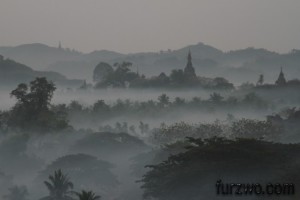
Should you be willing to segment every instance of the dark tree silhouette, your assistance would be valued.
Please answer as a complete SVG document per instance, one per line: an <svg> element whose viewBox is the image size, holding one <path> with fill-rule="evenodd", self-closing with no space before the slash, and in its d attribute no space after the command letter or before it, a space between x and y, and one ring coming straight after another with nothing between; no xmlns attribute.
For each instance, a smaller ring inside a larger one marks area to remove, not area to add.
<svg viewBox="0 0 300 200"><path fill-rule="evenodd" d="M100 62L95 68L93 72L93 79L96 83L97 82L101 81L106 80L107 77L114 72L113 68L107 63Z"/></svg>
<svg viewBox="0 0 300 200"><path fill-rule="evenodd" d="M50 81L47 81L46 77L42 77L40 78L36 78L34 81L30 82L30 88L28 88L28 85L24 83L19 84L17 88L11 92L11 96L15 97L17 100L17 104L19 107L23 107L28 106L36 111L48 110L53 94L56 88L54 84ZM30 89L30 91L27 90Z"/></svg>
<svg viewBox="0 0 300 200"><path fill-rule="evenodd" d="M223 102L221 101L225 98L223 97L218 93L215 93L214 91L214 93L210 95L210 99L209 100L214 103L218 103Z"/></svg>
<svg viewBox="0 0 300 200"><path fill-rule="evenodd" d="M108 162L101 160L97 159L97 157L85 154L79 153L81 154L74 154L63 156L58 158L50 164L46 166L45 170L41 171L39 176L37 180L43 180L47 174L52 172L57 169L61 169L71 177L73 182L79 183L77 189L84 189L87 187L92 190L103 191L108 191L114 189L119 183L115 175L110 171L113 165ZM108 144L107 140L103 141L96 140L100 148L107 145L99 145L100 144ZM99 152L97 148L91 143L87 144L93 149L94 154ZM82 145L85 143L82 143L77 146L76 151L83 151Z"/></svg>
<svg viewBox="0 0 300 200"><path fill-rule="evenodd" d="M73 200L73 198L68 195L74 193L70 190L73 189L73 184L66 175L63 174L61 170L58 170L54 172L54 175L50 175L49 177L49 181L44 181L44 183L49 191L49 196L43 198L40 200Z"/></svg>
<svg viewBox="0 0 300 200"><path fill-rule="evenodd" d="M97 195L93 192L91 191L87 191L83 190L79 193L76 193L77 197L78 195L79 200L97 200L101 198L102 197Z"/></svg>
<svg viewBox="0 0 300 200"><path fill-rule="evenodd" d="M170 101L168 96L166 94L162 94L162 95L158 97L159 104L163 107L167 107L165 106L169 105Z"/></svg>
<svg viewBox="0 0 300 200"><path fill-rule="evenodd" d="M299 168L299 160L300 144L285 144L275 143L252 139L237 139L233 140L217 137L206 139L205 140L188 137L185 151L177 154L172 154L166 159L158 164L156 163L147 166L149 169L143 177L141 181L145 199L169 200L196 199L217 199L215 191L210 188L221 177L225 180L238 180L242 182L262 182L266 180L273 181L279 180L283 178L288 183L293 182L296 186L299 182L299 176L297 172ZM297 194L292 198L299 199ZM226 195L226 188L224 188L225 193Z"/></svg>
<svg viewBox="0 0 300 200"><path fill-rule="evenodd" d="M56 89L55 84L50 81L49 81L44 77L40 77L42 78L36 78L34 81L30 82L30 92L31 93L27 94L27 97L30 102L30 103L35 104L37 110L48 110L49 108L50 102L52 98L53 94L53 93Z"/></svg>
<svg viewBox="0 0 300 200"><path fill-rule="evenodd" d="M56 88L54 84L50 81L49 81L44 77L34 79L29 85L23 83L19 84L17 88L11 92L11 96L16 98L17 102L10 112L9 114L8 125L13 128L18 128L22 130L39 131L48 131L67 128L68 124L66 118L61 116L58 112L51 110L51 105L50 103L54 92Z"/></svg>
<svg viewBox="0 0 300 200"><path fill-rule="evenodd" d="M262 74L260 74L259 78L256 85L263 85L264 81L264 75Z"/></svg>
<svg viewBox="0 0 300 200"><path fill-rule="evenodd" d="M113 66L117 68L109 73L105 73L107 74L104 79L98 82L95 87L98 88L110 86L117 87L129 87L129 84L133 81L139 78L139 77L138 73L132 72L130 68L132 65L132 63L128 62L124 62L120 63L115 63Z"/></svg>
<svg viewBox="0 0 300 200"><path fill-rule="evenodd" d="M178 70L172 70L171 75L170 73L170 78L173 83L178 84L183 84L185 80L185 78L184 71L180 69Z"/></svg>

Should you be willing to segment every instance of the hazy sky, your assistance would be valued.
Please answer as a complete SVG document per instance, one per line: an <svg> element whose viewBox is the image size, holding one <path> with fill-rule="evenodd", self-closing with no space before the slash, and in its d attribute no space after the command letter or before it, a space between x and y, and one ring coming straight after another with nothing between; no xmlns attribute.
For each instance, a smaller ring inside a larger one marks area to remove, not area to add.
<svg viewBox="0 0 300 200"><path fill-rule="evenodd" d="M55 46L61 41L63 46L86 52L103 49L112 50L126 53L144 51L156 51L169 49L177 49L187 45L202 42L216 47L226 51L250 46L261 47L280 52L287 52L293 48L300 49L300 0L294 0L0 0L0 46L9 45L16 45L37 42Z"/></svg>

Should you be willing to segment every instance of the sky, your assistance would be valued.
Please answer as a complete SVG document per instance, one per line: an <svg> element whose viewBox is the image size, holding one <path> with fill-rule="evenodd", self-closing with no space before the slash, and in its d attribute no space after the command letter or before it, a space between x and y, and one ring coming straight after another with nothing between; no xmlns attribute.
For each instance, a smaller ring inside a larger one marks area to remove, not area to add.
<svg viewBox="0 0 300 200"><path fill-rule="evenodd" d="M58 46L59 40L66 49L66 47L84 52L103 49L127 53L157 51L170 49L174 50L191 44L204 43L226 51L249 47L264 48L283 53L288 52L292 49L300 49L300 0L294 0L0 0L0 46L13 46L31 43L42 43L52 46Z"/></svg>

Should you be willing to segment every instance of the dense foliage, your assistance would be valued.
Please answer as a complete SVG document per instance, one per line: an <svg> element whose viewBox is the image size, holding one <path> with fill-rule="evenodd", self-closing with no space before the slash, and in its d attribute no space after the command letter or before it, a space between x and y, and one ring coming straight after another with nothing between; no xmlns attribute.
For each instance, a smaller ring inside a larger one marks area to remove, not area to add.
<svg viewBox="0 0 300 200"><path fill-rule="evenodd" d="M29 84L21 84L10 93L17 101L10 111L0 111L0 131L9 134L0 134L0 163L1 167L0 180L1 190L5 191L7 199L26 199L29 191L20 186L13 187L12 180L26 180L30 178L35 180L33 185L38 188L48 175L53 173L45 183L50 194L44 199L66 199L94 200L99 198L93 191L100 193L103 198L116 194L113 198L123 195L118 186L125 180L126 184L134 184L133 176L128 183L118 172L134 175L134 180L141 179L144 197L164 200L214 198L213 186L218 178L235 182L289 181L300 184L298 173L300 161L297 157L300 152L299 144L282 144L274 142L296 143L300 142L299 131L300 110L295 107L283 110L277 114L268 115L265 120L259 119L236 118L231 113L223 121L191 123L185 122L166 122L155 128L144 121L144 117L164 119L169 115L177 115L182 112L218 113L223 110L225 114L237 111L270 113L273 108L271 104L251 89L247 89L228 95L215 91L206 99L201 99L198 95L191 99L179 97L172 98L165 94L160 95L156 100L142 101L120 100L110 103L100 99L89 107L73 100L70 104L53 105L51 102L56 86L45 78L37 78ZM138 74L129 71L130 63L115 64L114 69L102 63L99 67L95 79L125 87L132 84ZM179 70L171 73L170 78L164 74L159 75L160 84L186 84L186 75ZM76 130L68 125L68 121L73 125L93 122L99 130L85 129ZM117 119L121 116L134 118L136 123L132 125L127 122L116 122L114 126L107 123L108 120ZM222 85L226 83L224 79L218 78L214 80ZM252 86L257 89L264 85L261 76L258 86ZM73 189L81 192L74 196ZM212 80L200 79L208 84ZM36 132L48 133L42 135ZM107 74L100 70L107 70ZM13 177L6 174L13 174ZM57 169L62 169L65 173Z"/></svg>
<svg viewBox="0 0 300 200"><path fill-rule="evenodd" d="M170 156L168 159L158 164L147 166L151 169L144 175L142 180L144 192L144 197L153 197L160 200L203 199L201 198L216 199L215 184L217 180L222 179L228 182L244 183L271 182L280 180L288 183L292 182L296 185L300 183L300 179L299 175L294 173L300 168L298 155L300 152L300 148L299 144L292 145L275 143L252 139L239 139L231 140L215 137L206 140L190 138L188 139L189 143L185 152Z"/></svg>
<svg viewBox="0 0 300 200"><path fill-rule="evenodd" d="M17 102L10 111L0 113L1 118L0 127L3 129L13 129L25 131L38 132L47 132L61 130L68 128L68 123L66 117L66 113L56 107L51 105L51 100L54 92L56 88L54 84L50 81L43 77L41 78L37 78L28 85L24 83L19 84L17 88L11 92L11 96L16 98Z"/></svg>

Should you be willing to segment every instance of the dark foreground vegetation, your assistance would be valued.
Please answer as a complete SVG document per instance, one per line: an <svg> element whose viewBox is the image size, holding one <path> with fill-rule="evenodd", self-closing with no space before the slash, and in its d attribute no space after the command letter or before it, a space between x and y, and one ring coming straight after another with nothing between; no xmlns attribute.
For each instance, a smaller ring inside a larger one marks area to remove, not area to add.
<svg viewBox="0 0 300 200"><path fill-rule="evenodd" d="M51 102L56 86L45 78L38 78L28 84L20 84L10 95L18 101L10 110L0 112L0 191L4 199L13 200L65 200L128 199L132 200L149 199L169 200L218 199L215 192L215 183L219 179L229 182L282 182L300 184L299 168L300 138L300 110L295 107L285 109L277 113L270 114L263 119L239 119L229 113L226 121L205 122L197 123L180 122L169 124L162 123L159 127L152 127L147 123L140 121L138 126L121 123L114 125L100 125L100 122L122 115L140 117L147 115L155 117L180 110L197 110L205 113L223 110L224 112L242 109L246 111L272 110L272 104L254 93L247 93L237 97L233 96L225 97L218 93L212 93L208 99L195 98L188 100L179 97L171 101L167 95L163 94L155 101L134 102L127 100L119 100L115 103L109 104L101 100L90 106L84 106L75 101L67 105L53 105ZM99 123L100 133L90 129L75 129L72 123L81 123L93 119ZM290 199L299 199L297 191L296 195L284 197ZM278 196L265 197L272 199ZM251 200L257 196L250 196Z"/></svg>
<svg viewBox="0 0 300 200"><path fill-rule="evenodd" d="M289 183L300 184L300 176L296 173L299 169L299 158L300 144L282 144L253 139L239 139L229 140L224 138L214 137L207 139L200 139L188 138L185 144L186 146L184 152L170 156L158 164L152 165L148 165L149 171L145 174L141 180L145 198L152 197L163 200L201 199L203 198L210 199L217 199L215 191L215 184L217 180L222 179L232 183L245 183L249 182L258 183L284 182ZM295 195L289 199L297 199L300 195ZM254 194L252 198L258 198ZM275 195L269 199L273 199Z"/></svg>

